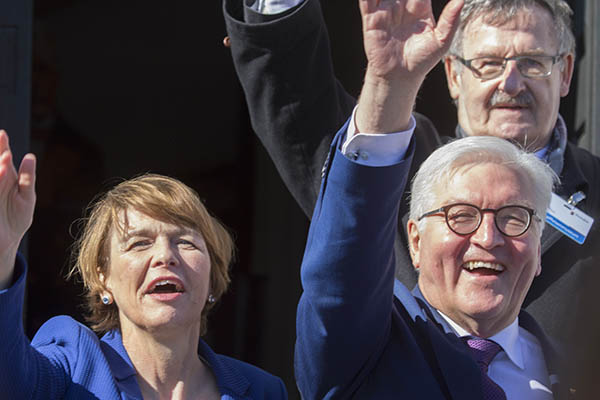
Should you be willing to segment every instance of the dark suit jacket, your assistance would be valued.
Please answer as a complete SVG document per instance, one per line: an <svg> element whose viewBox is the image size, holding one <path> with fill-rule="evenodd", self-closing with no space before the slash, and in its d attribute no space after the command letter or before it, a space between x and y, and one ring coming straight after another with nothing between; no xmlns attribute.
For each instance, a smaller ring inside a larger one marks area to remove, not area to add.
<svg viewBox="0 0 600 400"><path fill-rule="evenodd" d="M142 396L136 378L136 371L123 345L120 333L116 331L109 332L100 339L87 327L67 316L60 316L51 319L42 326L30 344L25 336L22 324L23 298L25 286L26 266L24 260L19 256L15 272L15 284L0 292L0 398L13 400L24 399L56 400L63 399L141 400ZM240 399L288 399L285 387L280 379L244 362L214 353L204 341L200 340L199 354L210 366L214 374L223 400Z"/></svg>
<svg viewBox="0 0 600 400"><path fill-rule="evenodd" d="M365 167L350 161L335 149L339 142L334 140L330 165L324 178L314 212L301 271L304 292L298 305L295 370L298 386L305 399L341 398L372 399L445 399L478 400L482 398L480 371L468 348L439 314L429 306L417 288L412 293L394 278L394 246L398 208L408 173L414 142L406 161L387 167ZM520 324L540 340L552 382L558 379L559 359L549 340L531 318L523 311L520 316ZM556 398L565 398L566 391L558 384L552 388Z"/></svg>
<svg viewBox="0 0 600 400"><path fill-rule="evenodd" d="M269 153L285 183L308 217L311 215L317 196L322 170L333 135L349 116L356 100L349 96L335 77L330 54L328 35L318 0L309 0L281 16L260 16L243 7L241 0L223 0L224 13L234 64L245 94L253 128ZM584 245L579 245L549 226L544 230L543 241L542 274L534 280L533 285L525 301L526 308L549 334L565 343L579 343L579 332L588 330L590 319L600 321L599 303L587 304L586 318L576 318L587 285L592 294L598 281L600 252L600 159L572 144L567 145L562 175L562 185L556 192L566 199L579 189L588 196L578 207L597 219ZM426 117L416 114L416 148L409 180L422 161L444 140ZM406 244L405 223L399 218L397 239L395 243L397 266L396 276L409 288L415 285L416 275L411 266ZM400 216L406 216L408 211L407 193L404 193L400 205ZM443 132L451 132L450 127L445 127Z"/></svg>

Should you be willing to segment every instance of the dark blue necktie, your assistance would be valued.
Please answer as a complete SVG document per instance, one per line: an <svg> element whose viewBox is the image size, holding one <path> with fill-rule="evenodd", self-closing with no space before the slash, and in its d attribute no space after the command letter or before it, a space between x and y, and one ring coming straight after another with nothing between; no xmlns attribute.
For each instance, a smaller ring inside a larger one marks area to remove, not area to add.
<svg viewBox="0 0 600 400"><path fill-rule="evenodd" d="M491 361L501 349L501 346L491 340L471 338L464 338L476 360L480 368L481 372L484 400L507 400L506 395L502 388L488 376L488 366Z"/></svg>

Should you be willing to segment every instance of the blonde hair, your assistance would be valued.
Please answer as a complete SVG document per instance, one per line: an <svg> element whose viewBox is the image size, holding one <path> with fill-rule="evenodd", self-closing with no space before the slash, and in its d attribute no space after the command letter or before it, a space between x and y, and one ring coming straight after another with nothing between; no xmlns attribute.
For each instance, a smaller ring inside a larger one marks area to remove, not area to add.
<svg viewBox="0 0 600 400"><path fill-rule="evenodd" d="M144 174L119 184L98 198L89 209L88 217L82 220L83 228L78 240L74 243L73 254L74 264L68 276L79 274L84 282L87 313L86 319L94 331L101 334L111 330L120 329L119 312L116 304L104 305L100 299L105 287L99 274L107 274L109 262L109 246L112 229L127 229L120 224L118 214L129 209L134 209L158 220L196 230L203 236L210 256L211 265L210 282L210 291L216 301L224 294L230 281L229 266L233 258L234 248L232 238L223 225L215 218L211 216L195 191L177 179L155 174ZM215 302L207 302L204 307L201 319L201 335L206 331L207 312L214 306Z"/></svg>

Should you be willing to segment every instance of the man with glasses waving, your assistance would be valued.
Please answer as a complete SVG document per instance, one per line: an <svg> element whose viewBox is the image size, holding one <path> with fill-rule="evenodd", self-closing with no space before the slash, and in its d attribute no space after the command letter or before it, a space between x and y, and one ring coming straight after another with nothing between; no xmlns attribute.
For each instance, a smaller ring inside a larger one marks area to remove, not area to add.
<svg viewBox="0 0 600 400"><path fill-rule="evenodd" d="M587 325L577 325L576 321L591 321L600 309L582 310L581 302L592 308L599 303L582 298L582 287L588 284L592 287L599 281L600 270L596 267L600 245L600 160L567 140L566 125L558 112L560 101L569 91L575 56L575 41L569 26L571 11L565 0L465 0L460 22L450 48L445 54L436 53L434 63L443 58L450 94L457 107L458 124L452 137L494 136L515 141L549 164L562 179L551 206L566 209L585 221L581 230L589 229L589 220L595 219L589 231L575 234L564 227L572 223L568 216L558 215L550 218L560 229L547 225L542 237L542 263L545 271L534 282L523 304L550 334L564 342L578 343ZM356 103L335 78L330 55L328 36L318 0L224 0L224 12L235 66L245 92L253 128L267 149L287 186L307 215L311 215L316 200L323 167L333 135L351 113ZM397 36L411 22L390 19L386 24L373 27L368 24L372 17L363 15L363 29L368 69L359 105L352 118L345 153L363 163L372 159L371 145L363 141L373 135L397 131L398 104L414 94L407 92L397 77L397 68L402 66L403 49L396 46ZM418 277L410 265L405 227L408 213L408 190L401 201L396 245L397 278L411 288ZM448 137L440 137L430 120L415 113L416 148L410 178L424 159ZM380 0L376 14L381 15L395 3L402 4L406 1ZM443 135L449 135L455 127L438 127ZM394 135L386 135L382 147L387 149ZM430 9L430 1L408 2ZM416 31L427 25L427 20L415 22ZM582 348L580 356L585 359L590 353ZM367 125L369 119L380 122Z"/></svg>
<svg viewBox="0 0 600 400"><path fill-rule="evenodd" d="M332 147L332 164L326 175L312 221L301 272L304 291L299 303L297 316L296 375L299 389L305 399L459 399L463 400L566 399L570 394L560 368L562 360L550 341L530 315L520 309L531 283L541 270L541 234L544 224L543 216L549 203L556 175L545 163L504 140L492 137L470 137L454 141L438 149L422 164L413 181L408 227L410 252L414 267L420 272L417 286L411 291L394 279L394 225L414 146L399 149L397 162L373 167L350 160L339 150L345 132L341 130Z"/></svg>
<svg viewBox="0 0 600 400"><path fill-rule="evenodd" d="M564 399L571 394L561 373L558 353L534 319L520 309L533 280L542 270L541 258L544 218L557 176L547 164L504 139L493 137L469 137L453 141L434 151L421 165L412 182L409 218L406 229L412 266L419 272L417 286L411 291L394 278L396 263L394 249L398 212L418 138L412 111L420 83L448 47L457 24L463 0L451 0L436 23L425 2L360 0L367 52L376 66L369 65L355 119L347 122L334 138L313 216L301 270L303 292L298 306L295 368L298 387L304 399L459 399L463 400ZM371 49L368 42L388 39L398 55L398 65L392 65ZM368 132L380 130L380 134L366 136L361 142L369 152L369 158L356 157L347 149L358 136L349 126L353 125ZM402 100L394 103L394 116L372 109L375 104L386 109L389 86L382 85L382 76L402 92ZM404 23L396 30L385 30L391 18Z"/></svg>

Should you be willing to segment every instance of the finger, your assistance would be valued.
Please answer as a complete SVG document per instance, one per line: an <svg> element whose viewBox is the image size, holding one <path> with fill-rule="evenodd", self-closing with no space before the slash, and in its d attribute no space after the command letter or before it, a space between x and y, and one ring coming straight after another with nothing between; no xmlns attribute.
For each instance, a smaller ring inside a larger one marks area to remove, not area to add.
<svg viewBox="0 0 600 400"><path fill-rule="evenodd" d="M376 11L380 5L381 1L382 2L386 0L359 0L359 8L363 16L372 13Z"/></svg>
<svg viewBox="0 0 600 400"><path fill-rule="evenodd" d="M0 130L0 180L4 180L7 174L13 173L12 177L15 176L11 150L10 148L8 135L5 130Z"/></svg>
<svg viewBox="0 0 600 400"><path fill-rule="evenodd" d="M19 168L18 177L18 182L19 192L26 200L31 200L35 198L36 162L36 158L34 154L30 153L24 156Z"/></svg>
<svg viewBox="0 0 600 400"><path fill-rule="evenodd" d="M12 163L12 153L10 149L6 149L6 150L0 153L0 187L5 181L7 175L10 177L11 172L14 171L14 167ZM2 138L0 138L0 146L2 146Z"/></svg>
<svg viewBox="0 0 600 400"><path fill-rule="evenodd" d="M7 134L5 130L0 130L0 154L8 150L10 151L9 143L9 139Z"/></svg>
<svg viewBox="0 0 600 400"><path fill-rule="evenodd" d="M449 47L455 32L458 27L460 20L460 13L464 3L464 0L451 0L444 8L439 18L435 31L437 39L443 44L446 49Z"/></svg>

